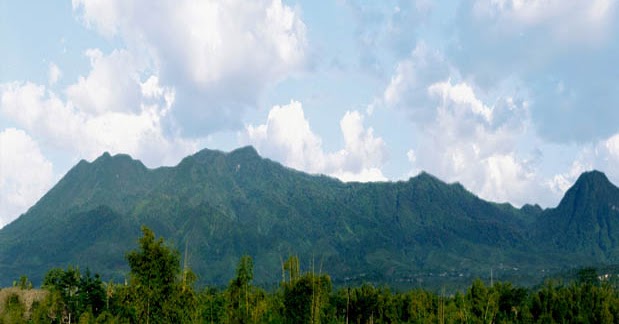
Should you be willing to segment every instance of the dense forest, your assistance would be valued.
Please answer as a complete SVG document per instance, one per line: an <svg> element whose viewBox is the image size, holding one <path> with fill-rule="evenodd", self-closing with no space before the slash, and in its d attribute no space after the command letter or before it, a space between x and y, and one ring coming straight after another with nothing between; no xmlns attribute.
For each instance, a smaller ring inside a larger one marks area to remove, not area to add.
<svg viewBox="0 0 619 324"><path fill-rule="evenodd" d="M266 290L253 284L253 259L246 255L238 261L236 272L226 287L196 287L196 276L183 261L180 253L144 226L138 247L125 255L130 271L125 282L106 282L97 274L76 267L54 268L48 271L40 289L34 289L26 276L19 277L11 287L0 290L0 323L285 323L463 323L544 322L612 323L619 320L619 287L616 276L599 275L593 267L579 270L574 280L546 280L542 286L531 289L517 287L507 282L486 283L476 279L465 291L452 293L423 290L393 291L386 287L375 287L369 284L353 287L342 286L334 288L329 275L322 272L319 266L301 270L299 259L293 256L281 261L281 281L279 286Z"/></svg>

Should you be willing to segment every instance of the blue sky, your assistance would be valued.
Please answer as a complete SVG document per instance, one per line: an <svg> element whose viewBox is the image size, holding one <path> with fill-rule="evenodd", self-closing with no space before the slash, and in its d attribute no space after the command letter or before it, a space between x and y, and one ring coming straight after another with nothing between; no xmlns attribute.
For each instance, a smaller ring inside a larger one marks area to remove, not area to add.
<svg viewBox="0 0 619 324"><path fill-rule="evenodd" d="M448 182L459 182L484 199L515 204L535 203L552 208L581 172L592 169L604 170L612 181L619 184L619 70L615 61L619 55L619 16L617 0L567 1L550 0L390 1L337 0L333 1L214 1L78 0L60 2L0 0L0 227L28 209L80 159L93 160L104 152L127 153L151 167L176 164L183 157L204 148L228 150L251 144L264 156L300 170L337 177L345 181L398 181L426 171Z"/></svg>

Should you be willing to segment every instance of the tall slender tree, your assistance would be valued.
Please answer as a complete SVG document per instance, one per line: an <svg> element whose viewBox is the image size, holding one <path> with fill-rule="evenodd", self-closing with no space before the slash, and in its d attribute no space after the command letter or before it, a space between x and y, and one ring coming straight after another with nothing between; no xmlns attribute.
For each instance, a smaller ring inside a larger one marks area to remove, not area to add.
<svg viewBox="0 0 619 324"><path fill-rule="evenodd" d="M129 252L126 257L130 267L130 282L133 292L135 303L137 321L143 323L163 323L176 322L175 301L181 288L180 279L180 256L178 252L165 245L163 238L156 239L153 231L142 225L143 236L139 240L139 249Z"/></svg>

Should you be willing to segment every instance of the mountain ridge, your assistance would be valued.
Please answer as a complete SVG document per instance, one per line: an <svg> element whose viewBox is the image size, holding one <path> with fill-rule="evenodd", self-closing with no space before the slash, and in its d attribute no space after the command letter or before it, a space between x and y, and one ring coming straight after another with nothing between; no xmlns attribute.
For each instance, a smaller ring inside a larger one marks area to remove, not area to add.
<svg viewBox="0 0 619 324"><path fill-rule="evenodd" d="M239 257L247 253L255 257L257 282L276 283L280 259L294 253L307 261L318 255L335 282L366 281L396 285L432 285L442 281L465 282L472 277L485 275L488 268L503 269L496 273L523 283L532 283L540 269L562 269L572 264L584 263L593 254L597 263L614 262L618 254L619 229L612 205L619 206L619 190L600 172L582 175L556 208L543 209L537 205L526 205L520 208L486 201L476 196L459 183L448 184L425 171L405 181L370 183L347 183L322 175L310 175L261 157L252 146L226 152L204 149L184 158L175 166L149 169L141 162L123 154L113 156L106 152L92 162L80 161L36 204L16 220L0 230L0 273L6 275L0 280L12 280L25 272L36 281L52 266L80 265L89 267L111 278L122 278L126 270L123 261L124 251L135 245L141 224L145 224L172 241L176 247L188 247L192 266L204 282L223 284ZM598 221L597 225L582 230L565 219L570 214L572 219ZM598 200L571 209L570 199ZM565 238L557 233L557 227L571 236ZM557 260L548 264L549 257Z"/></svg>

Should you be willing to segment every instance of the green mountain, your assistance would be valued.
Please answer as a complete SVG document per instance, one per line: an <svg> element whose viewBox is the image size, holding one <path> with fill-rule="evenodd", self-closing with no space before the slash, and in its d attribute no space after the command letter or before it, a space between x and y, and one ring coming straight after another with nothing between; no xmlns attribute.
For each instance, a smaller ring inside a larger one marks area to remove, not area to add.
<svg viewBox="0 0 619 324"><path fill-rule="evenodd" d="M541 271L553 271L575 266L616 262L619 234L617 223L618 190L600 172L584 173L557 208L544 210L537 206L527 205L520 209L479 199L459 184L447 184L425 172L407 181L378 183L344 183L330 177L305 174L260 157L251 146L228 153L204 150L182 160L177 166L152 169L126 155L111 156L106 153L91 163L81 160L31 209L0 231L0 284L6 285L24 273L37 283L49 268L71 264L89 268L115 280L123 280L128 268L124 259L125 252L135 247L141 225L145 224L175 244L204 284L226 284L233 274L238 258L247 253L255 259L256 282L263 284L275 284L281 276L281 261L291 255L298 255L304 268L328 272L336 284L368 281L402 287L470 284L472 277L488 277L490 273L499 278L525 284L538 282Z"/></svg>
<svg viewBox="0 0 619 324"><path fill-rule="evenodd" d="M542 213L536 227L536 241L544 242L547 250L572 259L576 262L580 260L589 260L591 264L619 263L619 189L612 184L604 174L598 171L590 171L582 174L574 185L566 193L557 208L550 209Z"/></svg>

